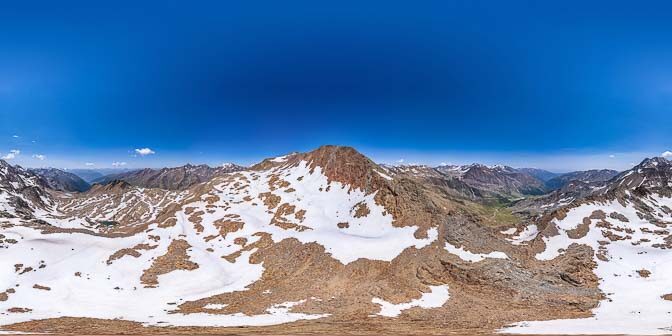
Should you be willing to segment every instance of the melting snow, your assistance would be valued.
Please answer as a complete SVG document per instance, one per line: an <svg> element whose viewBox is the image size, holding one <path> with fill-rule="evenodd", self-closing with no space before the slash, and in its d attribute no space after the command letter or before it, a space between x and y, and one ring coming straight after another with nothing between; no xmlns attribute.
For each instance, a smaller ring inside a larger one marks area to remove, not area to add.
<svg viewBox="0 0 672 336"><path fill-rule="evenodd" d="M279 163L287 161L289 155L285 155L283 156L279 156L272 159L270 161Z"/></svg>
<svg viewBox="0 0 672 336"><path fill-rule="evenodd" d="M304 243L317 242L336 259L345 264L361 258L390 261L408 247L422 248L438 238L437 229L429 229L427 239L415 239L416 227L394 227L392 215L374 201L375 194L368 194L337 182L329 182L318 167L312 172L305 161L294 167L261 172L244 172L239 174L236 181L218 184L231 176L215 179L213 192L183 206L203 212L201 223L192 223L184 210L176 213L176 224L165 228L152 223L146 231L128 237L112 238L79 233L43 234L33 228L18 226L0 228L2 234L19 242L1 249L0 268L0 292L13 287L16 291L0 304L0 324L5 325L32 320L67 316L138 321L148 325L205 326L268 325L321 317L325 314L290 313L291 308L302 302L288 302L271 305L264 314L252 316L240 314L189 314L169 313L182 303L229 292L242 291L261 278L264 268L262 264L251 264L249 258L257 249L243 252L232 263L222 258L243 248L233 242L238 238L246 238L249 245L261 238L254 233L267 232L275 242L292 237ZM156 288L146 288L140 280L143 271L149 268L157 257L166 254L171 241L183 238L191 247L186 251L190 261L200 266L192 271L177 270L159 276ZM289 224L303 225L306 229L286 228L271 224L274 213L257 197L262 193L270 193L280 198L280 202L296 206L296 211L305 210L302 221L291 215L284 216ZM133 192L126 192L122 202L115 208L103 208L103 218L109 218L123 207L146 201L150 209L146 222L152 221L160 210L156 201L132 198ZM54 215L45 211L37 215L54 225L66 228L89 228L83 219L54 219ZM222 236L215 224L216 219L236 217L244 224L242 228ZM156 248L139 251L139 257L127 255L108 264L107 259L117 251L134 247L139 244L148 244ZM269 181L275 175L291 184L271 191ZM357 204L365 204L369 211L368 215L357 218L352 212ZM413 304L421 307L434 305L437 292ZM30 313L7 313L11 307L30 308ZM34 268L22 275L15 271L16 264ZM217 195L220 199L210 208L204 198ZM176 199L189 199L187 194L170 194ZM0 193L0 208L6 205L6 197ZM31 288L35 284L51 288L47 290ZM100 205L110 204L109 200L99 199ZM348 227L338 227L341 222L349 223Z"/></svg>
<svg viewBox="0 0 672 336"><path fill-rule="evenodd" d="M375 170L375 172L385 179L388 180L393 180L393 178L388 175L377 170Z"/></svg>
<svg viewBox="0 0 672 336"><path fill-rule="evenodd" d="M461 245L459 248L452 245L446 242L445 249L452 254L454 254L461 258L462 260L472 262L478 262L483 260L487 258L504 259L508 259L508 256L504 252L496 251L485 254L478 254L470 252L466 250Z"/></svg>
<svg viewBox="0 0 672 336"><path fill-rule="evenodd" d="M516 245L521 245L536 238L539 232L538 233L538 228L536 225L532 224L533 225L526 226L524 230L517 235L509 239L507 237L507 241L511 242L511 244Z"/></svg>
<svg viewBox="0 0 672 336"><path fill-rule="evenodd" d="M547 248L536 256L539 260L549 260L555 258L573 243L590 245L597 252L600 247L599 241L609 241L602 234L603 230L595 226L598 220L592 220L589 232L581 239L570 239L566 232L575 228L596 210L601 210L608 215L614 211L624 215L629 222L606 218L612 225L633 230L629 232L611 231L626 239L613 241L604 246L607 261L594 258L597 265L595 272L600 279L599 288L608 296L593 310L594 318L522 322L501 331L507 333L546 334L638 334L645 335L670 334L672 330L672 301L663 300L663 295L672 293L672 255L671 251L651 246L655 244L665 244L664 240L667 234L655 234L661 228L639 218L633 206L624 206L617 202L608 203L587 204L571 210L563 220L555 221L560 235L544 238ZM672 203L671 198L651 197L645 201L660 211L665 206L669 207ZM669 214L659 211L660 219L664 221L672 220ZM637 270L647 270L651 272L650 276L642 277Z"/></svg>
<svg viewBox="0 0 672 336"><path fill-rule="evenodd" d="M437 308L443 306L450 297L448 289L448 285L440 285L438 286L430 286L430 292L422 294L421 298L413 300L407 303L393 304L379 298L373 298L372 302L381 306L381 311L376 315L390 317L396 317L400 315L402 311L415 307L428 308Z"/></svg>

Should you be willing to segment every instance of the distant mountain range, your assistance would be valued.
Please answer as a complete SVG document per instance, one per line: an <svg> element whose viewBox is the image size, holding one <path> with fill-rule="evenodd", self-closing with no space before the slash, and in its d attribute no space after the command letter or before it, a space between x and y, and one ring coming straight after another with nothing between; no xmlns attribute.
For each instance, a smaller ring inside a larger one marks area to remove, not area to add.
<svg viewBox="0 0 672 336"><path fill-rule="evenodd" d="M572 182L577 181L588 183L604 181L615 176L619 172L607 170L580 171L561 174L534 168L514 168L502 165L488 166L478 163L466 165L450 165L434 167L416 165L384 166L392 175L400 174L429 177L452 181L447 183L453 185L454 191L461 190L464 196L470 197L497 199L504 202L508 202L529 196L538 196L550 193L557 189L561 189Z"/></svg>
<svg viewBox="0 0 672 336"><path fill-rule="evenodd" d="M561 174L534 168L514 168L501 165L489 166L476 164L457 166L453 165L433 167L418 165L382 166L393 174L424 175L446 180L443 182L453 186L455 191L460 190L469 198L492 198L508 201L527 196L547 194L563 188L572 182L592 183L605 181L619 174L613 170L597 170L579 171ZM197 184L208 181L218 175L241 171L248 168L233 164L226 164L219 167L210 167L206 165L194 165L188 164L179 167L155 169L151 168L134 170L126 169L78 169L62 170L51 168L29 169L33 173L42 177L49 188L62 191L79 192L88 190L91 184L107 184L117 180L122 180L133 186L171 190L183 190Z"/></svg>
<svg viewBox="0 0 672 336"><path fill-rule="evenodd" d="M517 170L523 173L529 174L530 175L544 182L548 181L548 180L563 174L551 172L546 170L534 168L518 168Z"/></svg>
<svg viewBox="0 0 672 336"><path fill-rule="evenodd" d="M183 190L196 184L208 181L214 177L220 175L245 170L246 168L241 166L229 163L215 168L205 165L193 165L189 164L179 167L155 169L148 168L103 176L93 180L92 183L105 184L118 180L122 180L132 185L147 188L157 188L171 190Z"/></svg>
<svg viewBox="0 0 672 336"><path fill-rule="evenodd" d="M593 170L572 172L553 177L545 182L545 185L548 190L560 189L572 181L578 181L586 183L599 182L608 181L620 173L614 170L602 169L604 170Z"/></svg>
<svg viewBox="0 0 672 336"><path fill-rule="evenodd" d="M130 169L63 169L63 170L74 174L78 176L88 183L92 183L95 179L101 178L107 175L115 174L119 174L125 172L130 171Z"/></svg>
<svg viewBox="0 0 672 336"><path fill-rule="evenodd" d="M82 192L87 190L91 187L87 182L75 174L70 172L53 168L38 168L36 169L29 169L29 171L41 177L45 181L48 188L55 190L73 192Z"/></svg>

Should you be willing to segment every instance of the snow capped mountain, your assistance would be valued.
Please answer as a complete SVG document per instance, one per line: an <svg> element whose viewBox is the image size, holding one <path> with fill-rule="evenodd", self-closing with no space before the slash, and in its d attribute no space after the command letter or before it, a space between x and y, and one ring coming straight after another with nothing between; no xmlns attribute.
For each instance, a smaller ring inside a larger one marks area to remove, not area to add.
<svg viewBox="0 0 672 336"><path fill-rule="evenodd" d="M6 289L0 308L12 313L2 318L4 324L61 316L80 316L111 319L120 318L151 324L227 326L232 325L262 325L323 317L328 315L291 313L288 308L297 305L319 305L314 296L299 297L277 286L277 294L265 294L259 289L247 291L249 287L266 288L265 269L277 273L276 267L287 268L286 264L275 266L277 253L287 249L276 250L276 244L294 246L288 250L316 250L328 267L345 267L360 260L389 262L406 250L423 248L437 240L437 230L424 223L413 225L406 223L402 209L386 210L375 200L385 194L371 191L389 181L369 169L376 165L352 150L327 147L315 152L293 156L284 161L270 160L272 165L262 169L225 174L183 191L140 188L119 180L106 185L96 185L88 192L74 195L53 194L54 209L37 214L35 226L27 226L17 219L10 219L2 231L3 256L0 267L14 270L0 279L0 288ZM220 297L227 293L261 295L276 302L259 308L237 306ZM244 318L234 312L241 309L259 311ZM130 300L143 303L130 312L125 308ZM212 306L223 307L220 314L210 315ZM184 314L166 314L173 309L184 309ZM68 264L54 267L67 254ZM26 285L25 289L13 286L17 281ZM70 297L67 304L61 301L64 295ZM178 301L183 308L171 306ZM96 303L93 307L90 300L95 297Z"/></svg>
<svg viewBox="0 0 672 336"><path fill-rule="evenodd" d="M637 188L659 192L665 192L672 187L672 162L664 158L658 157L644 159L640 164L631 169L619 174L613 181L608 189L611 191L621 189L632 189L637 190Z"/></svg>
<svg viewBox="0 0 672 336"><path fill-rule="evenodd" d="M0 160L0 218L14 218L19 217L31 219L36 211L46 210L52 205L52 201L46 189L45 181L38 176L19 166L11 166L5 160Z"/></svg>
<svg viewBox="0 0 672 336"><path fill-rule="evenodd" d="M471 186L478 189L496 194L504 198L518 198L525 195L536 195L545 193L543 182L537 178L527 173L508 166L502 165L487 166L480 164L472 164L463 166L440 166L435 169L447 176L459 179Z"/></svg>
<svg viewBox="0 0 672 336"><path fill-rule="evenodd" d="M498 165L488 166L475 163L468 165L446 165L435 167L431 167L424 165L401 165L395 166L383 165L382 167L387 170L390 176L395 176L401 174L407 176L420 177L431 180L436 183L439 179L443 183L451 186L451 192L455 190L461 191L463 197L474 200L479 199L498 199L498 202L508 202L526 196L543 194L545 190L542 181L526 173L505 165Z"/></svg>
<svg viewBox="0 0 672 336"><path fill-rule="evenodd" d="M380 166L350 147L324 146L313 151L269 158L243 171L232 165L207 179L171 190L137 185L124 179L96 185L86 192L68 193L48 188L43 179L29 171L0 162L0 329L31 331L107 332L111 330L142 333L171 325L171 332L228 332L231 326L264 326L266 331L292 330L285 323L299 321L303 332L350 330L380 326L398 331L462 329L493 330L508 326L507 332L536 333L609 333L621 330L630 333L663 333L669 323L668 252L670 245L672 164L652 158L600 186L574 181L589 190L541 211L538 216L512 215L509 208L487 202L489 195L502 186L520 188L530 176L510 167L473 165L461 167ZM190 166L138 173L141 183L186 181L149 176L199 176L210 167ZM545 197L571 192L570 185Z"/></svg>
<svg viewBox="0 0 672 336"><path fill-rule="evenodd" d="M668 251L672 246L672 236L669 231L672 226L672 163L662 158L648 159L597 189L590 195L555 211L547 221L537 237L531 241L540 245L535 258L539 260L552 260L570 252L578 246L589 246L592 250L592 260L595 264L594 272L599 278L599 288L606 298L592 312L594 316L581 319L521 323L505 331L538 334L555 333L559 330L567 334L668 334L671 327L672 296L668 285L672 280L672 274L669 270L672 260L672 255Z"/></svg>
<svg viewBox="0 0 672 336"><path fill-rule="evenodd" d="M560 189L569 183L575 181L587 183L600 182L608 181L620 173L614 170L604 169L602 170L595 170L579 171L563 174L546 181L545 185L550 190Z"/></svg>
<svg viewBox="0 0 672 336"><path fill-rule="evenodd" d="M75 174L54 168L40 168L36 169L29 169L29 171L41 177L45 182L48 188L56 190L71 192L82 192L87 190L91 187L88 183Z"/></svg>

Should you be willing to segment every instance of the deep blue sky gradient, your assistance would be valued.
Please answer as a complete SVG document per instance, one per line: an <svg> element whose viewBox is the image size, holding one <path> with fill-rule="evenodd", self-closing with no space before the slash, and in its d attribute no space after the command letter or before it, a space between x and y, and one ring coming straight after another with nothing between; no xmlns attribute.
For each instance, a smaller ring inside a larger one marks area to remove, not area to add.
<svg viewBox="0 0 672 336"><path fill-rule="evenodd" d="M566 160L553 161L553 157L574 156L606 158L591 165L610 166L606 155L614 155L623 166L642 154L658 154L672 145L672 1L405 1L255 1L169 2L18 1L0 4L0 153L21 149L17 162L29 165L81 166L85 161L108 167L114 161L125 161L130 166L156 166L198 162L240 161L247 164L266 156L311 149L325 143L351 145L384 162L403 158L426 162L496 161L563 170L573 168ZM151 147L157 154L141 158L131 156L135 148ZM48 156L44 162L30 157L37 153Z"/></svg>

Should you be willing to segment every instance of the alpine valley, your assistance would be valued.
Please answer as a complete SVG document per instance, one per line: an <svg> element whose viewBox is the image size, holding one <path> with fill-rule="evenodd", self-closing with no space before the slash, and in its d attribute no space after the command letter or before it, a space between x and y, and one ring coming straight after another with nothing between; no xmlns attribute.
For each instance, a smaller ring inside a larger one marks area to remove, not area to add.
<svg viewBox="0 0 672 336"><path fill-rule="evenodd" d="M652 157L625 171L598 170L558 174L537 169L475 164L462 166L379 165L350 147L324 146L312 151L270 158L247 168L231 164L220 167L196 166L116 172L108 176L90 171L80 178L77 173L55 169L25 169L0 160L0 329L10 332L104 334L381 334L519 333L526 334L664 334L672 333L672 200L672 161Z"/></svg>

